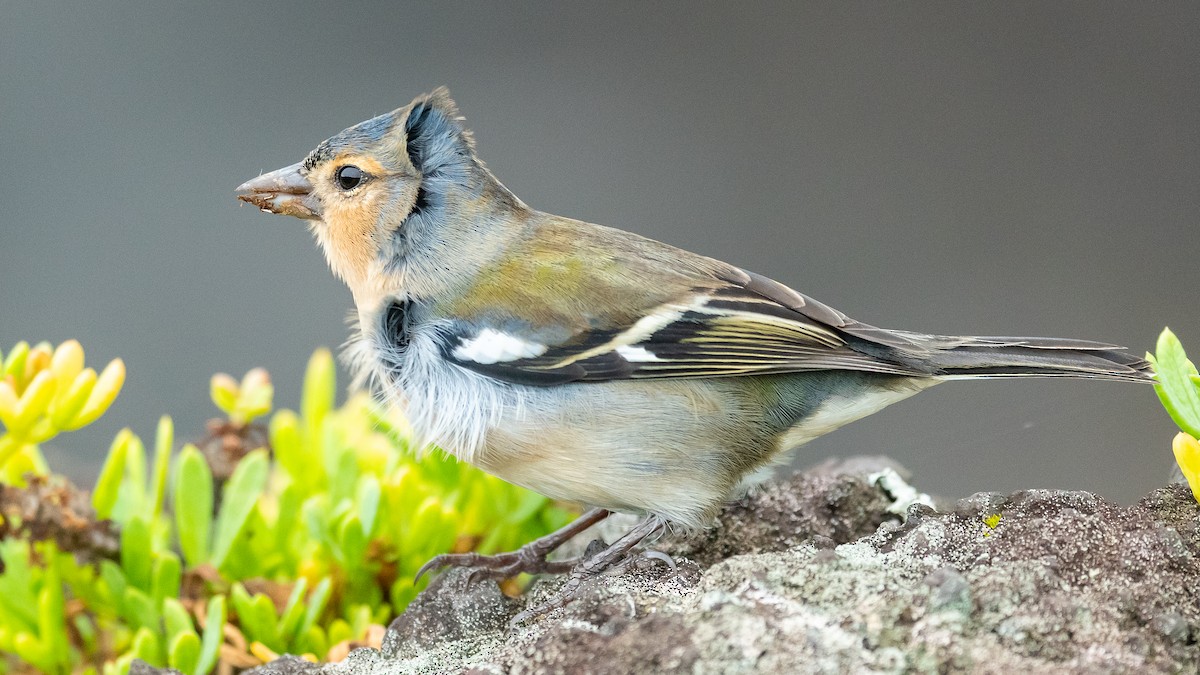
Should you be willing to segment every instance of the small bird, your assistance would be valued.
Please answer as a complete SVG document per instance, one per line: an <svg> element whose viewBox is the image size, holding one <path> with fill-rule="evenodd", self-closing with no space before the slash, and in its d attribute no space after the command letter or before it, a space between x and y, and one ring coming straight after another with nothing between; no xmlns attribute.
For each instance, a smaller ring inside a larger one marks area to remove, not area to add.
<svg viewBox="0 0 1200 675"><path fill-rule="evenodd" d="M303 161L241 184L238 198L265 211L307 219L334 273L350 287L357 307L357 331L347 350L354 369L385 400L402 408L421 444L432 444L490 473L548 496L594 507L569 526L507 555L440 555L425 567L470 566L488 576L573 570L572 581L630 559L630 550L670 524L693 529L709 523L722 505L765 477L797 446L946 380L1036 376L1151 382L1149 363L1112 345L1071 339L931 335L869 326L775 281L729 264L624 231L536 211L508 191L476 156L474 141L447 90L441 88L397 110L357 124L319 144ZM646 516L637 526L602 552L579 561L549 562L550 551L615 510Z"/></svg>

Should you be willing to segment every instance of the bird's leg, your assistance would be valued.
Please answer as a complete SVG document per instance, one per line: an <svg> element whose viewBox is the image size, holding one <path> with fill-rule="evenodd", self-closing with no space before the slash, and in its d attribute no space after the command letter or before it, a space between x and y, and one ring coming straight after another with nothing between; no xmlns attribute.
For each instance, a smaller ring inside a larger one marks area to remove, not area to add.
<svg viewBox="0 0 1200 675"><path fill-rule="evenodd" d="M529 543L512 552L493 555L482 555L474 552L443 554L433 557L418 570L416 577L417 581L427 572L445 567L472 567L471 581L478 577L500 579L513 577L520 573L561 573L571 570L580 560L550 561L546 557L569 540L593 525L605 519L611 512L600 507L588 511L564 527Z"/></svg>
<svg viewBox="0 0 1200 675"><path fill-rule="evenodd" d="M648 516L615 542L599 553L584 560L574 568L564 585L550 600L535 607L522 611L513 618L510 625L514 627L525 621L567 604L575 599L575 595L586 580L628 560L630 550L646 539L660 533L666 524L656 516Z"/></svg>

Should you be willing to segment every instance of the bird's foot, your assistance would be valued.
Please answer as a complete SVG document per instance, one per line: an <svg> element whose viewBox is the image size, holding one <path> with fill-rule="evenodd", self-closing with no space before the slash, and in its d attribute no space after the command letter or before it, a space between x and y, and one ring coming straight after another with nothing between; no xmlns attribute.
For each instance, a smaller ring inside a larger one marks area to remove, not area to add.
<svg viewBox="0 0 1200 675"><path fill-rule="evenodd" d="M640 557L663 561L673 572L677 569L674 560L664 553L656 551L645 552L642 556L630 555L631 550L644 540L661 532L665 523L654 516L649 516L611 545L593 554L589 551L573 569L563 586L547 601L518 613L510 622L510 629L516 629L520 624L566 605L575 600L584 583L590 579L603 573L623 570Z"/></svg>
<svg viewBox="0 0 1200 675"><path fill-rule="evenodd" d="M565 573L576 567L580 560L550 561L547 556L572 538L609 515L609 511L602 509L592 509L561 529L527 544L516 551L493 555L482 555L474 552L443 554L433 557L417 571L416 580L420 579L425 573L446 567L461 567L472 568L468 578L468 583L483 579L501 579L514 577L521 573L538 574L552 574Z"/></svg>

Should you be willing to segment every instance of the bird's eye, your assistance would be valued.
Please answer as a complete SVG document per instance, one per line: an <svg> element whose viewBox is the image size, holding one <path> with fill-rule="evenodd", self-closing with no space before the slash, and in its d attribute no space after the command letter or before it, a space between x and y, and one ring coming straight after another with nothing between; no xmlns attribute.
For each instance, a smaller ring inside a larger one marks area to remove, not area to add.
<svg viewBox="0 0 1200 675"><path fill-rule="evenodd" d="M365 173L357 167L352 165L348 165L338 168L335 174L335 181L338 187L344 191L349 191L360 185L364 181L366 177Z"/></svg>

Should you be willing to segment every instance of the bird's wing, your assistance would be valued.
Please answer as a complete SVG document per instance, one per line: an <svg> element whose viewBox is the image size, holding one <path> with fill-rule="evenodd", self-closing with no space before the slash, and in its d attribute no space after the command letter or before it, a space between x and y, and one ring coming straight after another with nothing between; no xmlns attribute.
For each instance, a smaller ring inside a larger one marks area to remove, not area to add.
<svg viewBox="0 0 1200 675"><path fill-rule="evenodd" d="M918 336L875 328L855 321L833 309L769 279L730 266L720 270L703 287L686 290L621 321L575 329L566 339L549 340L537 331L513 329L516 322L504 321L505 330L465 323L450 330L443 345L446 357L460 366L511 383L539 385L631 379L717 377L839 369L902 375L921 374Z"/></svg>

